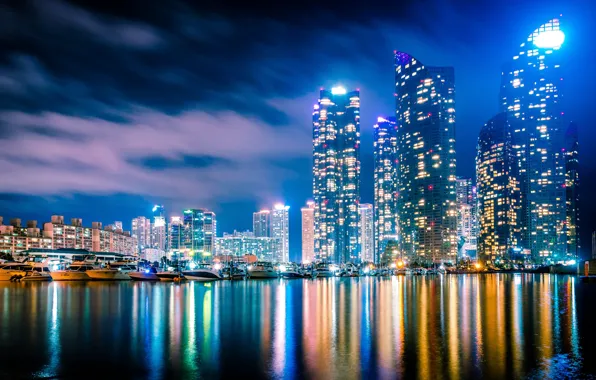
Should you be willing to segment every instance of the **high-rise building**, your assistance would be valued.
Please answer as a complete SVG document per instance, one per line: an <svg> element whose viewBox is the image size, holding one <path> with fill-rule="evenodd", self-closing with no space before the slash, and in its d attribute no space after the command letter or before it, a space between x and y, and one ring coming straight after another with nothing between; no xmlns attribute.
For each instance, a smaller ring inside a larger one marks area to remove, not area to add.
<svg viewBox="0 0 596 380"><path fill-rule="evenodd" d="M389 118L379 117L374 127L374 253L374 262L379 263L380 259L386 248L388 243L392 241L397 243L398 235L398 221L397 200L398 188L397 183L398 175L397 168L398 164L397 143L397 126L394 118Z"/></svg>
<svg viewBox="0 0 596 380"><path fill-rule="evenodd" d="M576 123L570 123L565 134L565 152L564 150L566 174L565 180L566 200L566 215L567 237L567 254L576 257L580 257L580 229L579 192L580 188L579 171L579 162L578 158L579 154L578 133Z"/></svg>
<svg viewBox="0 0 596 380"><path fill-rule="evenodd" d="M208 259L214 254L214 239L216 235L216 220L213 212L202 209L188 209L183 212L183 222L182 245L179 249L184 250L187 255L195 260L203 260Z"/></svg>
<svg viewBox="0 0 596 380"><path fill-rule="evenodd" d="M278 238L266 237L256 237L251 231L243 232L234 231L233 234L224 233L222 237L217 237L215 241L216 247L216 252L218 256L225 256L229 255L239 257L246 255L252 255L256 256L258 260L273 262L280 260L278 255L280 243Z"/></svg>
<svg viewBox="0 0 596 380"><path fill-rule="evenodd" d="M253 232L255 237L270 237L271 227L271 214L270 210L261 210L253 213Z"/></svg>
<svg viewBox="0 0 596 380"><path fill-rule="evenodd" d="M478 141L476 163L476 177L477 185L479 229L477 251L478 257L484 261L493 261L497 259L515 259L514 254L523 250L520 245L521 229L521 221L519 217L521 208L521 192L519 184L519 169L516 158L516 152L511 139L512 130L506 113L500 113L487 122L481 130Z"/></svg>
<svg viewBox="0 0 596 380"><path fill-rule="evenodd" d="M132 221L132 236L137 239L137 244L138 252L142 253L145 248L151 248L151 223L150 219L143 216L136 217Z"/></svg>
<svg viewBox="0 0 596 380"><path fill-rule="evenodd" d="M169 252L175 252L180 251L183 247L183 234L184 224L181 216L173 216L170 220L168 231L168 236L167 240Z"/></svg>
<svg viewBox="0 0 596 380"><path fill-rule="evenodd" d="M116 230L120 230L123 231L123 225L122 221L115 221L114 223L114 227Z"/></svg>
<svg viewBox="0 0 596 380"><path fill-rule="evenodd" d="M373 204L359 204L359 211L360 229L361 233L360 238L361 255L360 260L362 262L373 262L374 258L374 233L373 210Z"/></svg>
<svg viewBox="0 0 596 380"><path fill-rule="evenodd" d="M154 205L152 213L153 213L152 234L152 247L161 251L165 251L167 247L167 229L164 208L162 205Z"/></svg>
<svg viewBox="0 0 596 380"><path fill-rule="evenodd" d="M457 230L459 254L473 257L476 256L478 229L477 198L477 188L473 184L472 179L466 178L457 178L456 184L457 220Z"/></svg>
<svg viewBox="0 0 596 380"><path fill-rule="evenodd" d="M209 211L204 211L204 221L205 241L203 250L205 256L213 256L215 252L215 241L217 229L216 216L215 212Z"/></svg>
<svg viewBox="0 0 596 380"><path fill-rule="evenodd" d="M453 67L429 67L407 53L395 52L395 84L398 157L398 192L399 248L402 254L418 261L432 261L436 262L455 261L457 250L457 215L455 190L456 174L455 135L455 81Z"/></svg>
<svg viewBox="0 0 596 380"><path fill-rule="evenodd" d="M502 74L500 101L501 111L507 113L507 119L512 129L512 144L518 166L522 199L520 215L520 224L522 228L521 245L530 250L533 259L538 262L555 261L566 258L567 244L565 194L565 160L562 150L562 127L564 111L561 103L563 78L561 66L564 56L562 47L566 36L561 29L559 19L552 19L533 31L520 46L520 50L504 68Z"/></svg>
<svg viewBox="0 0 596 380"><path fill-rule="evenodd" d="M270 237L279 239L279 244L280 244L276 261L283 262L289 262L289 206L281 204L276 204L271 212L271 228Z"/></svg>
<svg viewBox="0 0 596 380"><path fill-rule="evenodd" d="M313 262L315 257L314 248L314 202L308 201L306 207L301 208L302 230L302 263L308 263Z"/></svg>
<svg viewBox="0 0 596 380"><path fill-rule="evenodd" d="M334 87L331 91L321 89L318 103L314 105L313 118L313 194L315 205L314 215L315 225L315 254L317 258L341 263L358 260L360 252L359 243L359 234L358 206L360 199L360 100L359 91L347 92L343 87Z"/></svg>

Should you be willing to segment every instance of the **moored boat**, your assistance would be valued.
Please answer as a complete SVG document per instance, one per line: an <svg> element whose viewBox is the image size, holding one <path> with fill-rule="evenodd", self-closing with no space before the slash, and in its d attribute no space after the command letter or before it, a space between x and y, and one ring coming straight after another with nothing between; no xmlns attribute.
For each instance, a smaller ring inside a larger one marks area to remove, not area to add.
<svg viewBox="0 0 596 380"><path fill-rule="evenodd" d="M128 274L132 280L137 281L159 281L160 279L157 275L157 270L153 267L150 268L142 269L138 271L133 271L128 273Z"/></svg>
<svg viewBox="0 0 596 380"><path fill-rule="evenodd" d="M291 279L296 279L303 278L306 276L305 275L296 264L292 263L285 265L280 265L280 273L282 278Z"/></svg>
<svg viewBox="0 0 596 380"><path fill-rule="evenodd" d="M53 281L85 281L90 279L86 272L88 270L96 269L96 267L92 265L84 264L78 264L72 263L67 269L51 271L50 275Z"/></svg>
<svg viewBox="0 0 596 380"><path fill-rule="evenodd" d="M131 280L131 277L127 274L136 270L136 264L129 262L116 262L114 263L108 264L106 268L94 269L85 271L91 280L116 281Z"/></svg>
<svg viewBox="0 0 596 380"><path fill-rule="evenodd" d="M0 267L0 281L14 281L19 279L25 276L27 272L31 270L31 266L27 264L16 262L4 262Z"/></svg>
<svg viewBox="0 0 596 380"><path fill-rule="evenodd" d="M212 264L198 264L194 269L184 270L182 273L186 279L194 281L215 281L223 279L220 264L210 265Z"/></svg>
<svg viewBox="0 0 596 380"><path fill-rule="evenodd" d="M317 263L313 271L314 273L314 277L321 278L330 277L334 277L336 272L335 267L326 263Z"/></svg>
<svg viewBox="0 0 596 380"><path fill-rule="evenodd" d="M259 262L254 265L249 267L248 273L249 279L269 279L278 277L278 272L276 271L271 263L263 262Z"/></svg>

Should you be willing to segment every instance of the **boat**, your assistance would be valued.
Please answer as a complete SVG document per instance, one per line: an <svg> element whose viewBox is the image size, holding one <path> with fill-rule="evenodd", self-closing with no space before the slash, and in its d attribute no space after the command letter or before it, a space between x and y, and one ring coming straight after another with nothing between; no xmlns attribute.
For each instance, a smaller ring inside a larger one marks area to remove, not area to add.
<svg viewBox="0 0 596 380"><path fill-rule="evenodd" d="M75 262L65 269L52 271L49 273L53 281L83 281L90 280L90 278L87 274L86 271L98 268L93 265L82 262Z"/></svg>
<svg viewBox="0 0 596 380"><path fill-rule="evenodd" d="M118 281L127 280L131 280L131 277L127 274L136 270L136 265L131 262L116 262L112 263L108 263L106 268L91 269L86 271L91 280Z"/></svg>
<svg viewBox="0 0 596 380"><path fill-rule="evenodd" d="M350 263L346 264L341 272L340 276L345 277L359 277L359 272L358 268L354 265Z"/></svg>
<svg viewBox="0 0 596 380"><path fill-rule="evenodd" d="M316 277L321 278L329 277L333 277L335 276L335 272L333 267L326 263L317 263L313 271Z"/></svg>
<svg viewBox="0 0 596 380"><path fill-rule="evenodd" d="M157 270L153 267L149 267L151 268L147 268L136 271L129 272L128 274L132 280L139 281L159 281L160 279L157 274Z"/></svg>
<svg viewBox="0 0 596 380"><path fill-rule="evenodd" d="M35 263L31 266L31 270L26 272L26 275L19 280L24 281L33 281L37 282L42 281L51 281L52 279L51 274L50 276L50 271L47 265L47 260L42 263Z"/></svg>
<svg viewBox="0 0 596 380"><path fill-rule="evenodd" d="M249 279L263 279L278 278L278 272L276 271L271 263L259 262L254 265L249 267L248 273Z"/></svg>
<svg viewBox="0 0 596 380"><path fill-rule="evenodd" d="M0 281L13 281L18 280L26 275L26 272L32 270L30 265L18 262L6 262L0 265Z"/></svg>
<svg viewBox="0 0 596 380"><path fill-rule="evenodd" d="M202 263L203 264L197 264L194 269L186 270L182 271L182 273L186 279L196 281L213 281L222 280L223 276L221 272L221 267L217 267L221 264L216 264L214 265Z"/></svg>
<svg viewBox="0 0 596 380"><path fill-rule="evenodd" d="M280 273L282 278L291 279L305 278L305 275L296 264L292 263L285 265L280 265Z"/></svg>
<svg viewBox="0 0 596 380"><path fill-rule="evenodd" d="M186 278L182 273L173 271L162 271L156 273L157 278L161 281L178 281L185 280Z"/></svg>

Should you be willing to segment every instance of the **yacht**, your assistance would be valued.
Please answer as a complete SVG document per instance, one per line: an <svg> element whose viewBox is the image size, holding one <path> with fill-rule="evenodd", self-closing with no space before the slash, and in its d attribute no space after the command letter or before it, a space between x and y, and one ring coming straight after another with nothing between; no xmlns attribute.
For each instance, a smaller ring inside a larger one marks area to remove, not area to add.
<svg viewBox="0 0 596 380"><path fill-rule="evenodd" d="M325 263L318 263L320 264L316 264L316 265L313 272L314 272L315 276L320 278L327 277L333 277L335 276L335 272L332 267L329 264Z"/></svg>
<svg viewBox="0 0 596 380"><path fill-rule="evenodd" d="M359 275L359 271L357 267L355 265L351 264L346 264L346 265L341 273L341 276L344 277L358 277Z"/></svg>
<svg viewBox="0 0 596 380"><path fill-rule="evenodd" d="M280 269L281 275L284 278L289 279L304 278L305 276L304 274L296 264L292 263L285 265L280 265Z"/></svg>
<svg viewBox="0 0 596 380"><path fill-rule="evenodd" d="M220 270L221 269L220 264L211 265L209 264L199 264L193 269L181 271L186 279L190 280L199 281L215 281L223 279L222 274Z"/></svg>
<svg viewBox="0 0 596 380"><path fill-rule="evenodd" d="M16 262L6 262L0 265L0 281L14 281L19 279L25 276L27 272L31 270L31 266L27 264Z"/></svg>
<svg viewBox="0 0 596 380"><path fill-rule="evenodd" d="M93 265L83 262L73 262L68 268L61 270L57 270L50 272L50 275L54 281L83 281L90 280L90 278L87 274L86 271L98 268Z"/></svg>
<svg viewBox="0 0 596 380"><path fill-rule="evenodd" d="M157 272L156 275L160 281L177 281L186 280L185 276L181 273L177 271L160 271L162 272Z"/></svg>
<svg viewBox="0 0 596 380"><path fill-rule="evenodd" d="M249 267L248 274L249 278L254 279L263 279L278 278L278 272L276 271L271 263L262 262L258 262L254 265Z"/></svg>
<svg viewBox="0 0 596 380"><path fill-rule="evenodd" d="M31 270L27 271L25 276L20 279L22 281L51 281L52 279L49 268L45 260L43 263L35 263L31 266Z"/></svg>
<svg viewBox="0 0 596 380"><path fill-rule="evenodd" d="M109 262L105 268L93 269L85 271L91 280L106 280L110 281L121 280L131 280L131 277L127 274L136 270L136 265L131 262L115 262L111 264Z"/></svg>
<svg viewBox="0 0 596 380"><path fill-rule="evenodd" d="M158 277L158 273L156 269L157 268L151 267L149 268L144 268L137 271L133 271L128 273L128 274L132 280L139 281L158 281L161 279Z"/></svg>

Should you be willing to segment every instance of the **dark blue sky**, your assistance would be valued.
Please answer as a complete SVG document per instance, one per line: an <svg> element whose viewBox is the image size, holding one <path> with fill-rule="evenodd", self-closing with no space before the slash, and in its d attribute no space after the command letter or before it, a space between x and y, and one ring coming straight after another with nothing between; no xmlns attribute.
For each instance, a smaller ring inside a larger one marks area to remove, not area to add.
<svg viewBox="0 0 596 380"><path fill-rule="evenodd" d="M149 215L153 203L163 203L171 216L188 207L207 207L217 212L219 233L251 228L252 211L283 200L291 206L291 254L294 259L300 254L300 208L311 195L311 106L316 102L319 88L339 84L361 90L362 138L362 202L372 202L372 128L377 116L394 114L392 51L406 51L428 65L455 67L456 77L458 175L473 177L476 139L481 125L497 112L500 66L517 52L519 44L539 25L560 13L566 34L565 55L567 116L579 123L582 172L582 234L585 249L589 249L589 235L596 223L596 203L591 200L591 190L596 186L596 156L591 147L596 145L593 117L595 80L593 67L596 56L592 41L596 6L590 0L566 1L387 1L270 3L206 2L200 7L180 2L140 1L119 2L38 0L0 8L0 215L47 222L52 214L83 218L86 225L96 220L108 223L121 219L129 229L132 216Z"/></svg>

